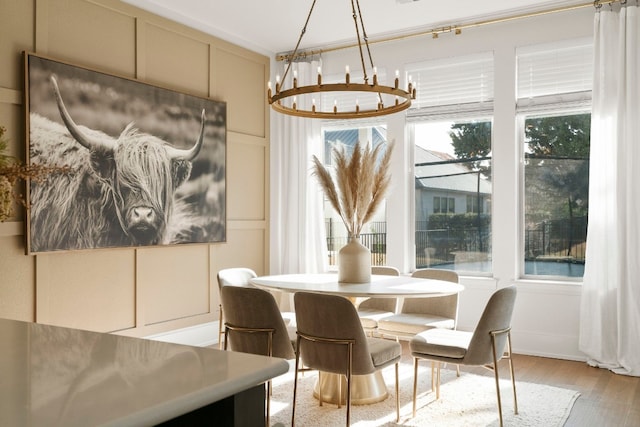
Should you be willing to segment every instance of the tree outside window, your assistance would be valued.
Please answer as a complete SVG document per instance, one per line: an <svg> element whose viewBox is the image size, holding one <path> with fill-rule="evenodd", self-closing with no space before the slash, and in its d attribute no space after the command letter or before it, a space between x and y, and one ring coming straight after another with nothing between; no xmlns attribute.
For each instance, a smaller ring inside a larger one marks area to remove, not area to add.
<svg viewBox="0 0 640 427"><path fill-rule="evenodd" d="M525 122L524 205L524 275L560 276L581 277L584 271L588 209L590 130L590 114L570 114L527 118Z"/></svg>

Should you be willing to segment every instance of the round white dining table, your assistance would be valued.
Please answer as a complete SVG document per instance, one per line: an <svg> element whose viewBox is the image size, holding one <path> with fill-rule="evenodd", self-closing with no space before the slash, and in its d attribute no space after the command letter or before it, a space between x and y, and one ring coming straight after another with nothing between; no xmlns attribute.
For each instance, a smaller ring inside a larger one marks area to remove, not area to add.
<svg viewBox="0 0 640 427"><path fill-rule="evenodd" d="M461 292L464 288L462 285L446 281L405 276L372 275L369 283L350 283L338 282L338 273L319 273L317 274L290 274L267 276L263 276L251 279L252 283L259 287L288 292L302 291L340 295L348 297L424 297L443 296Z"/></svg>
<svg viewBox="0 0 640 427"><path fill-rule="evenodd" d="M258 287L267 289L293 293L300 291L320 293L345 296L353 300L358 297L394 297L398 298L411 297L435 297L455 294L464 290L464 286L459 284L441 280L419 278L403 275L399 276L371 275L371 281L366 283L348 283L338 282L338 273L317 273L315 274L291 274L264 276L251 279L251 283ZM380 371L367 375L354 375L352 379L352 404L369 404L381 401L388 397L386 385ZM323 373L321 382L317 384L314 390L314 397L322 396L322 401L338 404L346 404L346 379L342 375Z"/></svg>

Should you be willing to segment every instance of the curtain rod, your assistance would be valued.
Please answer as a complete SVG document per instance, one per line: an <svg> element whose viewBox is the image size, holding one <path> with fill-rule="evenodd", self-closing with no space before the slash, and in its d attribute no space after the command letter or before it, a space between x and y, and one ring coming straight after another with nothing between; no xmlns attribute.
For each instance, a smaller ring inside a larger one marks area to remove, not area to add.
<svg viewBox="0 0 640 427"><path fill-rule="evenodd" d="M620 0L594 0L596 1L571 6L567 6L523 14L515 15L458 25L451 25L418 32L399 35L382 38L369 41L369 45L374 44L402 40L431 34L433 38L437 38L438 34L453 32L460 34L463 29L471 28L521 19L574 10L589 7L593 7L598 8L605 4L610 4L622 1ZM309 50L298 52L293 58L291 53L280 54L276 55L276 61L285 61L304 58L325 53L356 47L357 43L342 45L324 49Z"/></svg>

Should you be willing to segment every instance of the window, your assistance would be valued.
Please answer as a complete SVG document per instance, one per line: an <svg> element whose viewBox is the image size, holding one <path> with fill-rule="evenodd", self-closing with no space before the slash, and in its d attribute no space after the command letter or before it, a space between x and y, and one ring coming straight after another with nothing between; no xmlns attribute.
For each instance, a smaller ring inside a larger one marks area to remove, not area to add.
<svg viewBox="0 0 640 427"><path fill-rule="evenodd" d="M491 121L486 121L472 122L428 122L415 124L415 196L416 204L415 221L416 268L441 268L469 272L489 272L491 268L490 256L491 246L491 216L484 213L491 198ZM482 149L470 151L463 148L469 139L476 139L478 134L484 135L476 142ZM463 210L456 210L456 198L459 203ZM435 146L435 141L442 141L440 146ZM432 207L427 205L432 200Z"/></svg>
<svg viewBox="0 0 640 427"><path fill-rule="evenodd" d="M467 195L466 200L466 213L484 213L484 206L485 202L482 197L476 196Z"/></svg>
<svg viewBox="0 0 640 427"><path fill-rule="evenodd" d="M455 213L455 199L450 197L449 198L445 197L434 196L433 201L433 213Z"/></svg>
<svg viewBox="0 0 640 427"><path fill-rule="evenodd" d="M488 53L424 62L406 68L417 85L418 98L408 114L408 120L413 123L414 136L415 192L415 268L436 268L451 269L468 274L485 274L491 272L491 217L489 207L492 193L491 174L491 136L493 104L493 54Z"/></svg>
<svg viewBox="0 0 640 427"><path fill-rule="evenodd" d="M520 116L523 159L523 233L522 270L525 276L583 277L584 271L588 209L589 159L590 137L590 112L592 57L591 40L580 39L523 48L517 50L518 76L518 111Z"/></svg>
<svg viewBox="0 0 640 427"><path fill-rule="evenodd" d="M331 151L334 143L342 143L352 150L357 141L370 143L376 146L386 142L386 126L338 127L333 127L326 125L323 129L323 138L325 149L325 164L332 164ZM386 230L385 209L383 204L372 221L366 224L360 236L361 243L370 249L372 257L371 265L386 265ZM329 255L329 265L336 265L338 251L347 243L347 233L343 222L329 202L325 199L324 207L327 244Z"/></svg>
<svg viewBox="0 0 640 427"><path fill-rule="evenodd" d="M588 213L590 113L561 115L529 116L525 118L524 197L524 275L582 277L584 272Z"/></svg>

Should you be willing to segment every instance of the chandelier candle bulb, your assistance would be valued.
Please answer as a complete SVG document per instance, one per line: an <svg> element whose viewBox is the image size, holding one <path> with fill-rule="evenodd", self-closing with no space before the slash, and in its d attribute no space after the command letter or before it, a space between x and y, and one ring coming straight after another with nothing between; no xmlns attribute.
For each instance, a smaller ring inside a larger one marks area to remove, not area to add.
<svg viewBox="0 0 640 427"><path fill-rule="evenodd" d="M271 103L272 96L272 92L271 81L268 81L268 85L267 83L268 89L268 98L270 101Z"/></svg>
<svg viewBox="0 0 640 427"><path fill-rule="evenodd" d="M295 47L292 53L282 57L289 59L284 72L285 78L292 70L292 79L280 81L280 76L276 76L276 83L275 92L268 91L269 95L268 100L273 110L280 113L299 117L333 119L350 119L369 118L392 114L408 109L415 98L415 90L404 90L399 87L398 71L396 70L395 86L391 85L380 84L377 73L377 68L373 61L366 36L360 38L360 33L357 22L355 26L355 31L358 43L358 51L363 69L363 81L350 82L350 67L345 65L345 78L344 82L328 83L323 83L321 66L317 64L317 81L312 84L298 84L295 63L295 59L307 54L298 54L298 47L307 28L306 22ZM311 95L318 96L341 93L348 92L354 95L359 95L369 97L371 93L384 94L397 97L398 101L394 102L389 101L386 107L380 98L376 109L374 106L361 108L357 105L343 105L339 111L335 102L332 111L327 105L324 111L316 108L315 103L312 107L308 101ZM355 22L359 20L362 25L362 31L365 35L364 23L360 14L360 7L359 0L351 0L352 14ZM302 96L306 98L299 107L296 103L296 108L291 108L293 96ZM367 54L373 75L371 79L365 66L365 53ZM316 3L314 0L307 18L307 23ZM292 100L281 102L288 98Z"/></svg>

